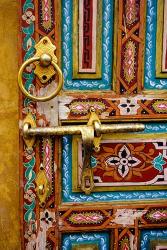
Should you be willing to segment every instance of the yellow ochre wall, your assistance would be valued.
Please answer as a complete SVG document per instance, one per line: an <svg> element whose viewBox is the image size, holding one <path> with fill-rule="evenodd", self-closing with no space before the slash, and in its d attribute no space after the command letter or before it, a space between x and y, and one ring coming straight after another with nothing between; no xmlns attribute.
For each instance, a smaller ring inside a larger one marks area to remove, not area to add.
<svg viewBox="0 0 167 250"><path fill-rule="evenodd" d="M18 23L19 19L18 16L18 8L19 0L0 0L0 250L20 250L20 229L19 224L20 220L19 211L19 147L18 114L18 89L17 82L18 60Z"/></svg>

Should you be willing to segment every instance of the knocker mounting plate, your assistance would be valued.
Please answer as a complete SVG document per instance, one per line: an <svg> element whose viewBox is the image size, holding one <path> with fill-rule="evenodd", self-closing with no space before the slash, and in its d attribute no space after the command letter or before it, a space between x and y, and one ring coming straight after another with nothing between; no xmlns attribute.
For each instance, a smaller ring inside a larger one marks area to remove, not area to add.
<svg viewBox="0 0 167 250"><path fill-rule="evenodd" d="M56 46L52 44L48 37L44 37L35 45L36 53L34 57L42 57L40 56L44 54L48 54L51 56L53 63L54 61L57 65L57 58L54 53L56 49ZM47 67L45 67L41 66L40 62L35 62L36 67L34 71L35 74L39 79L42 84L44 84L49 81L51 77L55 74L55 71L52 65L50 65Z"/></svg>

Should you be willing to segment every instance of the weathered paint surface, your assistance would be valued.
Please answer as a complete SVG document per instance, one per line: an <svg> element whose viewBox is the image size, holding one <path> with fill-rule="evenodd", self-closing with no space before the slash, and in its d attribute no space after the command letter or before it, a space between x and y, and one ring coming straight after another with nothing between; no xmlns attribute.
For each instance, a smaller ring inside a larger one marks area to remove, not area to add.
<svg viewBox="0 0 167 250"><path fill-rule="evenodd" d="M46 102L38 102L37 105L37 112L39 116L38 121L38 125L41 126L45 126L47 125L46 122L49 123L50 126L54 126L58 125L58 98L56 97L51 100ZM45 96L51 94L55 89L57 84L53 81L52 84L40 89L39 94L41 96Z"/></svg>
<svg viewBox="0 0 167 250"><path fill-rule="evenodd" d="M111 222L111 224L114 223L121 225L123 225L125 227L130 225L134 225L135 220L139 218L147 212L147 210L139 211L141 210L131 209L117 209L115 216L115 217Z"/></svg>
<svg viewBox="0 0 167 250"><path fill-rule="evenodd" d="M47 246L47 231L52 227L55 222L55 213L53 212L49 212L48 210L44 210L44 212L41 212L40 215L40 222L39 229L37 234L37 238L35 234L32 235L31 239L28 243L26 247L26 250L30 250L34 249L39 250L45 250ZM48 217L45 216L46 212L48 215ZM48 219L49 217L49 221ZM37 222L36 223L37 225Z"/></svg>

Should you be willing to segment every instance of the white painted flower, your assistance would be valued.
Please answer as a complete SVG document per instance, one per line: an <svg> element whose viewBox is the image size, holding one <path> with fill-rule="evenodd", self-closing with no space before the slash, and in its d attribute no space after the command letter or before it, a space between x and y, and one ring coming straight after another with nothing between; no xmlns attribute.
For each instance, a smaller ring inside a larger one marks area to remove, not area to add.
<svg viewBox="0 0 167 250"><path fill-rule="evenodd" d="M140 164L141 161L135 157L131 155L131 154L128 148L124 145L120 150L118 153L118 156L113 156L107 159L106 162L109 166L111 166L115 165L117 168L118 173L124 178L129 172L130 168L134 167Z"/></svg>
<svg viewBox="0 0 167 250"><path fill-rule="evenodd" d="M29 24L35 21L35 17L32 13L31 11L27 11L22 15L22 19L28 23Z"/></svg>
<svg viewBox="0 0 167 250"><path fill-rule="evenodd" d="M133 98L130 99L126 98L121 98L120 103L118 106L120 110L120 114L123 115L133 115L137 114L137 111L140 106L139 105L137 102L137 99Z"/></svg>
<svg viewBox="0 0 167 250"><path fill-rule="evenodd" d="M52 226L52 225L55 220L55 218L54 213L47 210L45 210L45 211L41 213L40 218L41 221L45 223L49 226L49 225Z"/></svg>
<svg viewBox="0 0 167 250"><path fill-rule="evenodd" d="M29 189L29 191L28 189L24 195L24 198L30 202L33 202L31 201L35 200L36 195L35 195L33 191Z"/></svg>
<svg viewBox="0 0 167 250"><path fill-rule="evenodd" d="M33 63L32 63L26 67L26 71L30 73L32 72L35 67Z"/></svg>

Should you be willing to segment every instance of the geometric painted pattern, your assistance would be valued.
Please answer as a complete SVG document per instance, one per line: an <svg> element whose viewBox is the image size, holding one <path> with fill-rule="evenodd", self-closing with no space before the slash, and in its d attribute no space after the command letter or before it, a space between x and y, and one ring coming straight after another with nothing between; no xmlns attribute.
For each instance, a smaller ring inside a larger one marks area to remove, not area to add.
<svg viewBox="0 0 167 250"><path fill-rule="evenodd" d="M83 119L87 120L89 117L89 111L90 107L94 107L99 116L100 120L110 120L119 119L123 120L128 119L149 119L155 117L161 119L167 118L167 109L166 100L161 98L157 98L149 96L144 96L128 97L115 97L111 98L106 95L106 97L102 99L100 94L93 95L88 93L86 94L80 94L79 99L74 93L66 97L60 98L60 104L59 109L60 119L65 120L76 120Z"/></svg>
<svg viewBox="0 0 167 250"><path fill-rule="evenodd" d="M159 224L164 228L167 224L167 206L157 205L144 205L136 204L138 205L133 205L129 208L125 205L120 208L114 209L114 205L110 204L104 205L97 204L97 209L95 210L84 208L79 204L77 212L74 207L74 209L67 206L66 209L59 209L59 222L61 225L61 231L65 232L70 230L76 231L80 228L85 231L89 228L89 230L98 229L96 230L101 230L114 228L118 225L124 225L125 228L128 224L128 227L133 228L140 225L141 229L143 227ZM68 210L68 209L70 209L70 214ZM136 225L136 220L138 221Z"/></svg>
<svg viewBox="0 0 167 250"><path fill-rule="evenodd" d="M101 224L104 220L104 215L100 212L98 211L97 213L94 209L93 211L81 212L77 213L79 212L73 212L69 215L68 219L68 223L71 224L80 225L84 225L86 226L90 224Z"/></svg>

